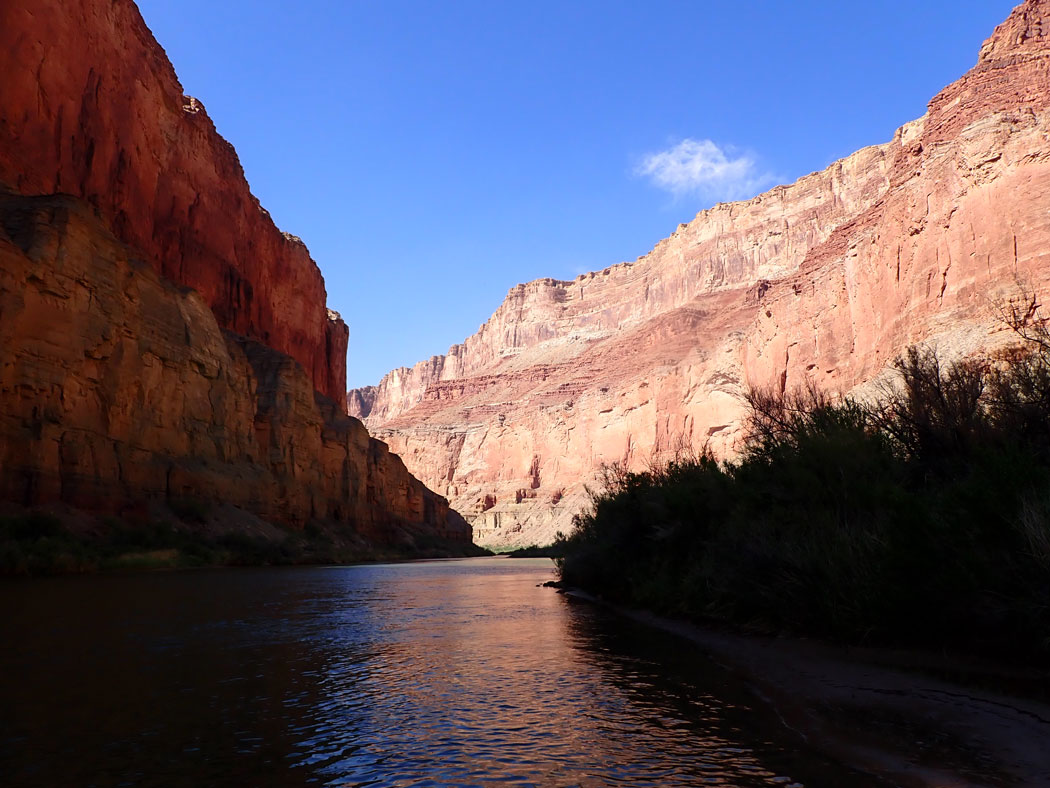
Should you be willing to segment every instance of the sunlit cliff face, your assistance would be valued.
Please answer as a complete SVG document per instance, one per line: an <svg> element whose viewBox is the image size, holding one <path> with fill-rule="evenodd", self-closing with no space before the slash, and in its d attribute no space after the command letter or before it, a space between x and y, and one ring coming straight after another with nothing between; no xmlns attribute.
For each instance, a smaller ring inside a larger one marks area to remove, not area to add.
<svg viewBox="0 0 1050 788"><path fill-rule="evenodd" d="M199 291L223 328L255 339L298 360L318 390L343 403L348 330L336 314L327 311L324 279L301 240L279 230L251 192L234 148L218 134L201 101L184 95L174 70L131 1L6 2L0 12L4 41L0 67L5 75L0 110L0 182L25 195L64 193L88 200L118 238L136 249L162 276Z"/></svg>
<svg viewBox="0 0 1050 788"><path fill-rule="evenodd" d="M367 420L416 473L473 520L477 540L491 545L548 542L588 500L583 486L595 483L600 464L622 461L635 468L666 458L685 446L730 454L739 441L744 410L740 395L749 386L816 386L837 392L851 391L878 376L909 344L934 343L946 359L977 352L1008 340L993 305L1022 284L1043 293L1048 283L1050 159L1046 146L1050 92L1049 2L1028 0L983 45L976 67L931 100L926 116L899 129L889 143L860 151L826 169L750 200L705 210L641 259L567 282L540 280L516 287L482 330L442 357L392 372L367 397Z"/></svg>
<svg viewBox="0 0 1050 788"><path fill-rule="evenodd" d="M234 149L217 134L201 103L183 94L174 71L130 0L12 1L0 6L0 312L0 499L14 506L62 504L108 515L182 497L237 506L249 514L298 528L312 520L332 521L356 537L413 544L416 536L470 540L467 524L406 471L400 460L345 413L346 326L326 306L323 278L300 240L279 231L249 190Z"/></svg>

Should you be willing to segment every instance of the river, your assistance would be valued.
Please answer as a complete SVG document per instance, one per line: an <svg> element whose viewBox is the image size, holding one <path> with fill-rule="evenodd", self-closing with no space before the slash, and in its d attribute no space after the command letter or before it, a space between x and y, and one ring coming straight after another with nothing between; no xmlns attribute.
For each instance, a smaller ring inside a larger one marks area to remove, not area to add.
<svg viewBox="0 0 1050 788"><path fill-rule="evenodd" d="M0 582L0 783L7 786L201 786L205 785L464 786L864 786L870 780L816 756L743 686L686 642L538 586L553 576L548 560L491 558L344 567L217 570Z"/></svg>

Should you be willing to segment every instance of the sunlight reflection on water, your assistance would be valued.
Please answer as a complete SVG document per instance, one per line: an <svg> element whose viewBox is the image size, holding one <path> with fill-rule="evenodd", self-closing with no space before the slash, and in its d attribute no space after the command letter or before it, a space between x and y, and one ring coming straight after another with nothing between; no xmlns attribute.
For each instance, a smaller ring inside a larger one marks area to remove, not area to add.
<svg viewBox="0 0 1050 788"><path fill-rule="evenodd" d="M798 744L725 673L670 636L645 630L540 587L552 567L548 560L477 559L359 567L211 572L37 581L0 585L0 610L11 623L9 645L0 645L0 702L15 713L0 723L0 765L16 785L77 784L189 785L222 782L258 785L323 784L338 786L687 786L858 785L856 778L795 750Z"/></svg>

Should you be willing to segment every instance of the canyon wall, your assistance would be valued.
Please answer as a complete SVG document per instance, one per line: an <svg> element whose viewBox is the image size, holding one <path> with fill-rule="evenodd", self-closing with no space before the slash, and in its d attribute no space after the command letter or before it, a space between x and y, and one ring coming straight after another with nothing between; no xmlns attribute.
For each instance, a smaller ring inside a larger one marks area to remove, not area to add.
<svg viewBox="0 0 1050 788"><path fill-rule="evenodd" d="M6 0L0 6L0 182L23 194L71 194L89 202L117 237L139 251L166 278L200 291L222 328L250 337L293 357L308 372L315 388L341 404L345 395L347 328L336 314L327 310L324 280L301 240L280 232L250 190L234 148L217 133L201 102L184 94L174 70L131 0Z"/></svg>
<svg viewBox="0 0 1050 788"><path fill-rule="evenodd" d="M63 504L85 512L122 515L170 502L221 503L293 529L321 521L371 542L412 549L438 539L470 544L471 528L447 503L409 474L402 461L345 411L346 326L326 308L324 281L302 242L279 231L249 191L234 150L216 132L199 102L183 95L173 70L130 0L13 1L0 5L0 284L0 502L17 508Z"/></svg>
<svg viewBox="0 0 1050 788"><path fill-rule="evenodd" d="M470 528L436 495L411 476L397 457L315 388L297 361L251 339L223 330L199 293L165 280L108 231L88 204L67 195L31 197L7 193L0 199L0 500L31 506L61 502L86 511L118 514L153 501L186 500L232 504L267 520L299 528L312 519L345 522L376 543L425 535L469 542Z"/></svg>
<svg viewBox="0 0 1050 788"><path fill-rule="evenodd" d="M705 444L726 455L739 445L744 414L741 396L748 386L817 387L861 394L909 344L924 342L955 358L1012 340L997 318L996 303L1027 287L1044 294L1050 281L1050 78L1050 0L1027 0L987 40L973 69L930 101L926 116L904 126L884 145L864 149L824 170L746 201L706 209L640 259L566 282L546 279L517 286L479 332L440 357L389 373L377 386L348 393L348 407L403 456L410 469L474 522L476 541L493 545L542 543L570 527L603 463L622 462L635 468Z"/></svg>

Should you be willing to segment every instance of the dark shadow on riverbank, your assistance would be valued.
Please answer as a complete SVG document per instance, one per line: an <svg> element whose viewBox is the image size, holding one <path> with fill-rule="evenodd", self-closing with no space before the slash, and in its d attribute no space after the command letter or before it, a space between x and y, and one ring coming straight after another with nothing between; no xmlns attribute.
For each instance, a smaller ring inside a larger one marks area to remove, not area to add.
<svg viewBox="0 0 1050 788"><path fill-rule="evenodd" d="M392 527L383 540L358 531L344 523L314 521L299 529L267 522L232 506L210 506L189 502L170 504L126 517L95 517L67 507L25 511L14 509L0 512L0 576L38 576L214 567L251 566L340 565L372 562L490 555L489 551L470 543L447 540L431 533Z"/></svg>
<svg viewBox="0 0 1050 788"><path fill-rule="evenodd" d="M1050 682L1045 672L1002 669L979 660L955 659L913 652L839 646L806 640L745 635L656 616L647 612L607 604L587 594L571 590L565 593L583 603L600 605L639 624L687 640L697 647L692 660L712 659L749 687L754 699L771 705L784 726L805 745L891 784L910 786L1050 786L1050 703L982 688L993 685L1046 698ZM949 678L962 678L966 683L953 683Z"/></svg>

